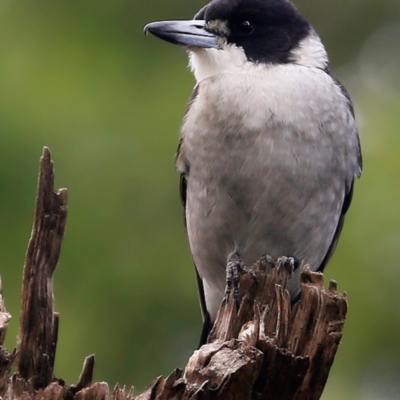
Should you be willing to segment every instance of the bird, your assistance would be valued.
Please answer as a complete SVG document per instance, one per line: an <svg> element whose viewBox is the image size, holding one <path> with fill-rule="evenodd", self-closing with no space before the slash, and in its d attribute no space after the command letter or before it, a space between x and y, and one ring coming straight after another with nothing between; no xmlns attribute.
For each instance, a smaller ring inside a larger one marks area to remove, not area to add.
<svg viewBox="0 0 400 400"><path fill-rule="evenodd" d="M240 270L264 257L280 265L289 264L293 269L287 288L293 301L300 295L300 272L306 264L313 271L323 271L335 250L353 194L354 181L362 174L362 159L360 142L351 99L347 90L332 74L327 53L319 35L289 0L213 0L202 8L191 20L159 21L146 24L144 31L166 41L186 48L196 84L189 99L181 127L175 166L180 174L180 190L189 245L195 266L203 321L201 344L205 344L221 302L230 290L233 269Z"/></svg>

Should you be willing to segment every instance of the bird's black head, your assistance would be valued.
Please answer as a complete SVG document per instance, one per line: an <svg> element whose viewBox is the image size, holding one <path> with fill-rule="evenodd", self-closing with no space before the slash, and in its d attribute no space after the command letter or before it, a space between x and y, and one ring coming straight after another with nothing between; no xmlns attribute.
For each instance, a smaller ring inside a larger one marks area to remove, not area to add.
<svg viewBox="0 0 400 400"><path fill-rule="evenodd" d="M308 22L302 17L293 4L286 0L214 0L204 7L196 14L195 19L206 21L206 29L220 36L224 36L227 42L242 48L249 60L263 62L286 63L291 61L291 50L297 47L300 42L310 34L311 28Z"/></svg>
<svg viewBox="0 0 400 400"><path fill-rule="evenodd" d="M259 64L286 64L291 63L326 69L328 65L328 59L324 48L317 34L289 0L213 0L196 14L193 20L187 21L165 21L148 24L145 28L145 32L150 32L166 41L186 46L190 52L190 63L197 80L226 71L233 67L242 65L249 62Z"/></svg>

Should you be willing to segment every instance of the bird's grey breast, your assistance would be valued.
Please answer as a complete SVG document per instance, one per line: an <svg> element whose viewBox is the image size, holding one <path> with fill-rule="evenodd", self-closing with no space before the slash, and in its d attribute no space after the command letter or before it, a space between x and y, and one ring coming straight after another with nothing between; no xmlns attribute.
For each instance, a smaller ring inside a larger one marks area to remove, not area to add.
<svg viewBox="0 0 400 400"><path fill-rule="evenodd" d="M324 257L336 230L346 188L356 174L358 145L357 134L344 97L327 74L294 66L270 68L254 66L250 69L214 76L200 82L197 95L187 112L182 128L182 145L176 166L188 175L186 216L189 241L194 260L200 275L207 282L224 284L225 278L224 266L230 253L238 250L245 263L252 264L263 254L293 256L310 264L315 269Z"/></svg>

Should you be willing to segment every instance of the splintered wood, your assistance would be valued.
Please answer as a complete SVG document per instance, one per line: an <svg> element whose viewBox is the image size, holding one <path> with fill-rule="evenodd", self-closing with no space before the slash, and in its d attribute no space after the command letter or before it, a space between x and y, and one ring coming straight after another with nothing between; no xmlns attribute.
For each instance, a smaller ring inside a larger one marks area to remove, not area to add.
<svg viewBox="0 0 400 400"><path fill-rule="evenodd" d="M341 339L347 308L346 297L338 293L334 282L330 283L328 289L323 289L323 274L313 273L307 268L301 274L301 298L292 309L288 292L284 289L291 274L284 268L279 269L264 261L260 261L253 266L250 271L241 277L239 286L241 295L240 305L232 298L222 302L216 321L208 339L209 343L203 346L192 355L184 372L176 371L169 377L165 379L160 378L144 393L137 398L141 400L160 399L219 399L314 400L320 398Z"/></svg>
<svg viewBox="0 0 400 400"><path fill-rule="evenodd" d="M45 148L41 159L33 227L27 250L23 273L22 300L22 309L20 317L20 329L17 355L18 359L18 375L25 380L30 380L35 389L46 387L53 379L53 373L58 331L58 314L54 312L53 275L59 259L66 222L67 214L67 189L61 189L55 194L54 189L54 174L49 150Z"/></svg>
<svg viewBox="0 0 400 400"><path fill-rule="evenodd" d="M18 343L16 351L9 353L3 346L10 317L5 308L0 286L0 399L21 400L209 400L316 400L320 398L341 339L347 308L346 297L337 292L335 282L330 282L328 289L323 289L323 275L305 269L301 276L301 298L293 307L285 287L291 275L285 268L277 268L264 260L257 263L246 273L241 276L239 284L240 299L236 300L231 297L222 302L215 324L208 338L208 342L193 354L184 370L176 369L166 378L158 377L144 393L135 396L132 389L128 391L117 385L112 391L105 382L93 383L94 356L87 356L77 384L68 386L63 380L55 377L53 372L56 353L59 314L54 311L53 276L60 254L67 216L67 191L63 188L54 193L54 174L49 150L45 147L41 158L33 228L27 251L23 274L22 305ZM13 366L16 371L11 373Z"/></svg>

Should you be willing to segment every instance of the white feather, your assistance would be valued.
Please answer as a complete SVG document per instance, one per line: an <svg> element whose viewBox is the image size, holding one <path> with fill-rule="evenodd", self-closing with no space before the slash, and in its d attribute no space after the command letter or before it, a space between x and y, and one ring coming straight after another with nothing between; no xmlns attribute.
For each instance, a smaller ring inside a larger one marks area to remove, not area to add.
<svg viewBox="0 0 400 400"><path fill-rule="evenodd" d="M243 49L233 44L221 43L221 49L210 49L191 47L189 53L189 65L198 83L206 78L236 69L245 65L250 64L254 65L255 63L248 60ZM325 49L318 35L313 30L309 35L299 43L297 47L291 51L291 57L293 60L293 64L324 69L328 63L328 57Z"/></svg>
<svg viewBox="0 0 400 400"><path fill-rule="evenodd" d="M328 56L326 51L318 35L313 30L307 37L300 42L298 47L297 47L291 51L294 63L305 66L319 68L324 69L328 64Z"/></svg>
<svg viewBox="0 0 400 400"><path fill-rule="evenodd" d="M248 62L243 49L234 45L223 45L222 49L191 48L189 55L189 65L197 81L198 82L209 77L234 69L243 65Z"/></svg>

